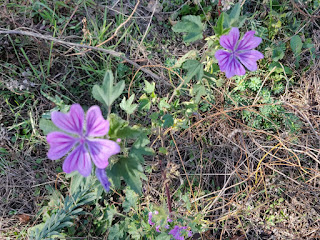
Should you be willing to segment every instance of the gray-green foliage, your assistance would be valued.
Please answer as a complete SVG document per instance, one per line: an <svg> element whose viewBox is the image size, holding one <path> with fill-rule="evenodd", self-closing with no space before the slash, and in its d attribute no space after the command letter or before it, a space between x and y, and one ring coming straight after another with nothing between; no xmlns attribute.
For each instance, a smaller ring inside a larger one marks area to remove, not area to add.
<svg viewBox="0 0 320 240"><path fill-rule="evenodd" d="M181 21L180 21L173 26L172 29L175 32L181 33L186 33L183 37L184 42L188 43L196 41L203 38L203 35L204 25L201 21L201 20L200 16L188 15L183 17L182 17Z"/></svg>
<svg viewBox="0 0 320 240"><path fill-rule="evenodd" d="M110 165L107 170L108 171L107 175L112 181L116 188L120 188L121 184L121 180L124 180L131 189L140 194L142 191L142 179L146 179L146 178L143 172L144 155L153 155L153 150L149 147L146 146L149 144L148 132L146 129L139 127L130 127L127 122L121 119L117 116L111 113L110 118L110 127L109 136L112 138L119 138L124 141L130 139L130 141L134 140L133 144L130 147L126 149L124 154L118 156L117 160L109 163Z"/></svg>
<svg viewBox="0 0 320 240"><path fill-rule="evenodd" d="M296 35L292 37L290 41L290 45L295 57L295 64L297 68L299 65L300 58L300 54L302 49L303 44L301 38L297 35Z"/></svg>
<svg viewBox="0 0 320 240"><path fill-rule="evenodd" d="M120 104L120 108L126 112L127 114L131 114L136 110L138 106L137 104L133 104L134 98L135 98L135 94L132 94L127 101L126 97L123 98Z"/></svg>
<svg viewBox="0 0 320 240"><path fill-rule="evenodd" d="M262 85L262 80L258 77L253 77L249 78L243 77L236 77L236 87L232 90L230 95L234 101L228 102L233 104L236 102L237 106L249 106L253 104L253 100L255 99L255 104L259 104L263 105L257 108L253 107L249 107L241 112L242 119L251 127L258 129L265 129L274 131L278 131L282 129L287 129L291 131L291 132L295 132L299 130L301 125L297 117L296 119L293 114L286 112L280 101L276 100L278 99L274 97L275 92L280 91L282 86L280 81L274 85L277 89L270 88ZM277 74L271 76L274 78L279 75Z"/></svg>
<svg viewBox="0 0 320 240"><path fill-rule="evenodd" d="M224 28L238 27L239 29L243 25L246 19L246 17L244 16L240 16L241 9L241 5L239 1L238 3L234 5L230 13L224 13L224 19L223 24Z"/></svg>
<svg viewBox="0 0 320 240"><path fill-rule="evenodd" d="M40 129L42 130L45 135L49 134L51 132L57 131L61 131L61 129L60 129L54 125L52 121L50 120L46 120L48 119L41 118L39 124Z"/></svg>
<svg viewBox="0 0 320 240"><path fill-rule="evenodd" d="M218 20L215 27L213 27L214 31L217 36L220 36L226 33L227 31L228 33L229 28L226 29L223 27L225 19L225 14L227 13L222 12L218 19ZM229 24L227 23L226 25L228 26Z"/></svg>
<svg viewBox="0 0 320 240"><path fill-rule="evenodd" d="M150 94L154 92L155 90L155 82L151 82L151 83L145 80L144 81L145 85L144 90L146 93Z"/></svg>
<svg viewBox="0 0 320 240"><path fill-rule="evenodd" d="M187 83L193 78L195 78L197 80L201 80L204 74L203 67L203 66L200 61L194 60L186 60L182 66L183 69L187 70L187 73L185 77L184 78L185 83Z"/></svg>
<svg viewBox="0 0 320 240"><path fill-rule="evenodd" d="M125 82L123 81L118 82L115 86L114 83L114 79L113 74L109 69L105 74L103 82L101 86L97 85L94 85L92 92L93 97L100 102L106 105L110 108L112 104L122 93L125 87Z"/></svg>
<svg viewBox="0 0 320 240"><path fill-rule="evenodd" d="M129 212L133 207L135 210L137 203L139 195L134 192L134 191L129 188L127 188L126 191L126 195L125 200L122 205L124 210L124 212Z"/></svg>
<svg viewBox="0 0 320 240"><path fill-rule="evenodd" d="M280 41L277 45L273 46L272 55L273 62L274 61L278 61L282 59L283 59L285 52L286 48L285 43L281 42Z"/></svg>
<svg viewBox="0 0 320 240"><path fill-rule="evenodd" d="M51 202L52 203L48 205L53 205L54 209L53 210L46 207L42 211L44 222L33 227L28 230L30 240L59 239L65 239L65 233L63 233L63 229L70 227L74 224L74 221L79 215L87 213L80 207L90 203L97 199L97 191L92 191L90 187L94 183L90 177L86 179L81 177L76 176L77 180L69 196L64 197L60 194L56 192L52 197Z"/></svg>

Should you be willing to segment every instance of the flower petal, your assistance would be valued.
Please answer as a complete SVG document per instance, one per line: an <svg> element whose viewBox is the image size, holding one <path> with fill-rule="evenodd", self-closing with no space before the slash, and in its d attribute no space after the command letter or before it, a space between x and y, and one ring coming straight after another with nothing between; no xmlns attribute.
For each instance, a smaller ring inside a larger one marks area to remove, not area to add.
<svg viewBox="0 0 320 240"><path fill-rule="evenodd" d="M154 221L153 223L152 220L152 212L149 212L148 215L148 221L149 225L155 225Z"/></svg>
<svg viewBox="0 0 320 240"><path fill-rule="evenodd" d="M236 58L231 58L228 63L227 67L225 71L227 79L228 78L230 78L234 76L235 75L241 76L245 74L245 69Z"/></svg>
<svg viewBox="0 0 320 240"><path fill-rule="evenodd" d="M241 41L240 40L239 44L237 48L237 51L248 50L250 50L257 47L261 42L263 40L259 37L254 37L255 31L248 31L243 37Z"/></svg>
<svg viewBox="0 0 320 240"><path fill-rule="evenodd" d="M54 124L61 129L69 133L71 133L81 135L83 130L84 112L82 108L79 104L73 104L70 109L71 110L67 113L63 113L56 111L51 113L51 118Z"/></svg>
<svg viewBox="0 0 320 240"><path fill-rule="evenodd" d="M82 144L81 144L72 151L65 160L63 164L63 171L67 173L70 173L74 171L79 171L79 173L85 177L89 176L91 174L92 164L90 158L90 156L88 152Z"/></svg>
<svg viewBox="0 0 320 240"><path fill-rule="evenodd" d="M239 39L239 29L237 28L232 28L229 33L228 35L224 35L220 37L220 45L229 50L234 51L237 43Z"/></svg>
<svg viewBox="0 0 320 240"><path fill-rule="evenodd" d="M104 169L96 168L96 176L99 181L106 191L107 192L109 192L111 184L108 179L106 172L106 170Z"/></svg>
<svg viewBox="0 0 320 240"><path fill-rule="evenodd" d="M115 142L110 140L104 139L91 139L86 141L92 160L97 167L103 169L107 167L108 165L108 160L111 156L119 153L120 151L120 146Z"/></svg>
<svg viewBox="0 0 320 240"><path fill-rule="evenodd" d="M217 52L216 50L215 57L218 61L219 66L221 71L225 71L225 70L227 66L228 61L230 57L231 53L223 50L218 50Z"/></svg>
<svg viewBox="0 0 320 240"><path fill-rule="evenodd" d="M104 119L101 112L100 108L97 106L93 106L89 108L89 109L86 116L86 124L87 136L97 137L99 136L103 136L107 134L109 130L109 121Z"/></svg>
<svg viewBox="0 0 320 240"><path fill-rule="evenodd" d="M50 147L50 148L47 154L48 158L52 160L56 160L62 157L69 152L76 143L79 140L62 132L52 132L47 135L47 142L49 143Z"/></svg>
<svg viewBox="0 0 320 240"><path fill-rule="evenodd" d="M185 229L183 228L182 228L176 225L169 233L170 234L171 234L174 239L177 240L184 240L184 236L181 236L181 230Z"/></svg>
<svg viewBox="0 0 320 240"><path fill-rule="evenodd" d="M179 230L180 230L179 226L175 225L173 229L169 232L170 233L168 234L175 235L179 234Z"/></svg>
<svg viewBox="0 0 320 240"><path fill-rule="evenodd" d="M263 54L258 51L254 50L249 50L251 51L246 51L239 54L237 54L237 56L240 61L248 70L252 71L256 71L257 69L257 65L256 61L263 58L264 57Z"/></svg>

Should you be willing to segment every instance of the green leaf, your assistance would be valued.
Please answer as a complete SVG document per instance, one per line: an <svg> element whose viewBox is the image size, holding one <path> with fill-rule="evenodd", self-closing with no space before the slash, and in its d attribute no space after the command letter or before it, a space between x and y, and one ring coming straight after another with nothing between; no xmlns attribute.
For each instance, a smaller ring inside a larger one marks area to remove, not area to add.
<svg viewBox="0 0 320 240"><path fill-rule="evenodd" d="M115 206L111 205L107 205L106 208L106 210L103 216L103 219L107 220L109 225L109 228L112 224L112 223L114 216L117 212L117 210Z"/></svg>
<svg viewBox="0 0 320 240"><path fill-rule="evenodd" d="M110 107L115 100L121 95L125 87L125 82L121 81L114 86L114 78L112 73L109 69L105 74L104 78L103 83L101 86L97 85L94 85L92 92L93 97L100 102Z"/></svg>
<svg viewBox="0 0 320 240"><path fill-rule="evenodd" d="M131 239L138 240L142 239L141 238L141 235L139 230L137 228L135 224L135 222L131 221L129 225L128 226L128 232L131 236Z"/></svg>
<svg viewBox="0 0 320 240"><path fill-rule="evenodd" d="M235 4L232 9L229 15L229 20L237 20L239 19L241 7L240 2L239 2Z"/></svg>
<svg viewBox="0 0 320 240"><path fill-rule="evenodd" d="M298 35L296 35L292 37L290 41L290 44L291 48L295 55L296 56L301 53L302 45L303 45L301 39Z"/></svg>
<svg viewBox="0 0 320 240"><path fill-rule="evenodd" d="M140 136L142 131L141 127L137 126L129 127L131 126L125 126L118 130L116 134L117 138L124 139L129 139L136 138Z"/></svg>
<svg viewBox="0 0 320 240"><path fill-rule="evenodd" d="M135 94L133 94L133 96L132 94L128 100L126 100L126 97L123 98L120 104L120 108L126 112L127 114L131 114L135 111L138 106L137 104L132 104L135 96Z"/></svg>
<svg viewBox="0 0 320 240"><path fill-rule="evenodd" d="M115 206L113 205L105 205L107 206L103 209L104 212L101 216L97 218L97 222L96 224L97 228L96 229L96 233L100 235L107 231L112 225L112 223L114 216L117 212L117 210ZM96 207L100 209L102 207L99 205ZM105 202L106 204L106 201Z"/></svg>
<svg viewBox="0 0 320 240"><path fill-rule="evenodd" d="M251 78L250 79L250 83L249 81L248 86L251 90L256 91L261 87L262 82L260 78L258 77L253 77Z"/></svg>
<svg viewBox="0 0 320 240"><path fill-rule="evenodd" d="M71 194L75 194L79 189L82 184L83 186L84 180L85 182L85 177L84 177L80 174L78 172L74 172L72 173L73 175L70 186L70 190Z"/></svg>
<svg viewBox="0 0 320 240"><path fill-rule="evenodd" d="M145 85L144 90L146 93L150 94L154 92L155 88L155 82L153 82L149 83L148 81L144 80Z"/></svg>
<svg viewBox="0 0 320 240"><path fill-rule="evenodd" d="M206 89L204 85L200 84L197 84L193 86L191 90L192 90L192 95L196 96L195 97L195 102L198 103L200 101L201 97L202 96L206 94Z"/></svg>
<svg viewBox="0 0 320 240"><path fill-rule="evenodd" d="M239 20L241 7L240 3L238 3L234 5L230 13L229 14L225 13L224 20L223 24L225 28L236 27L241 27L236 25L235 23Z"/></svg>
<svg viewBox="0 0 320 240"><path fill-rule="evenodd" d="M108 135L109 135L111 139L118 139L116 138L124 139L128 139L137 138L141 136L142 135L140 134L145 132L145 129L139 126L132 126L132 127L128 125L128 122L122 119L117 115L113 114L110 114L109 118L110 124L110 129Z"/></svg>
<svg viewBox="0 0 320 240"><path fill-rule="evenodd" d="M198 55L196 50L191 50L184 55L185 56L180 57L173 67L174 68L180 68L183 63L188 59L195 59Z"/></svg>
<svg viewBox="0 0 320 240"><path fill-rule="evenodd" d="M282 73L283 71L283 69L280 63L278 62L274 62L270 63L270 64L268 68L270 71L275 67L277 68L274 71L277 73ZM285 66L284 65L284 70L287 75L292 75L292 71L289 67Z"/></svg>
<svg viewBox="0 0 320 240"><path fill-rule="evenodd" d="M166 128L173 126L174 122L174 120L172 116L173 115L167 114L163 116L162 119L163 121L164 119L163 127Z"/></svg>
<svg viewBox="0 0 320 240"><path fill-rule="evenodd" d="M219 17L215 27L213 27L214 31L216 35L220 36L224 34L223 30L224 28L223 29L224 16L225 16L224 12L222 12Z"/></svg>
<svg viewBox="0 0 320 240"><path fill-rule="evenodd" d="M153 112L150 116L150 118L153 124L158 125L162 124L162 122L160 118L162 114L158 112Z"/></svg>
<svg viewBox="0 0 320 240"><path fill-rule="evenodd" d="M170 240L171 238L171 236L166 233L161 233L160 235L156 237L156 240Z"/></svg>
<svg viewBox="0 0 320 240"><path fill-rule="evenodd" d="M185 83L188 83L194 76L196 79L197 80L201 80L204 74L203 70L203 66L200 61L194 60L188 60L183 64L182 68L188 71L184 79L185 81Z"/></svg>
<svg viewBox="0 0 320 240"><path fill-rule="evenodd" d="M122 206L124 210L124 212L128 212L133 208L135 209L137 205L138 195L132 190L128 188L127 187L126 192L125 200L122 205Z"/></svg>
<svg viewBox="0 0 320 240"><path fill-rule="evenodd" d="M141 194L142 183L141 179L146 179L146 178L143 172L143 168L141 164L145 161L143 155L154 155L154 150L147 146L150 142L147 136L146 132L140 132L140 136L134 143L131 148L128 156L124 156L119 158L117 162L112 165L110 169L108 169L108 175L112 180L115 186L119 188L121 184L121 179L123 179L132 190L139 194Z"/></svg>
<svg viewBox="0 0 320 240"><path fill-rule="evenodd" d="M166 148L164 147L159 147L159 153L166 155L168 153Z"/></svg>
<svg viewBox="0 0 320 240"><path fill-rule="evenodd" d="M118 137L117 133L118 133L119 130L127 126L128 126L128 124L125 120L121 119L118 115L114 114L110 114L108 118L109 118L110 124L110 128L108 134L111 137L109 138L117 139Z"/></svg>
<svg viewBox="0 0 320 240"><path fill-rule="evenodd" d="M139 108L137 109L142 110L148 111L149 109L150 111L151 106L151 102L148 97L144 94L140 97L139 102Z"/></svg>
<svg viewBox="0 0 320 240"><path fill-rule="evenodd" d="M167 97L163 98L162 98L159 103L158 106L159 110L168 109L171 107L170 104L167 103Z"/></svg>
<svg viewBox="0 0 320 240"><path fill-rule="evenodd" d="M302 58L298 55L297 55L295 60L295 64L296 68L298 68L300 64L300 59Z"/></svg>
<svg viewBox="0 0 320 240"><path fill-rule="evenodd" d="M203 33L204 27L204 26L201 20L200 16L189 15L182 17L182 20L180 21L171 28L175 32L181 32L186 33L183 37L184 42L188 43L196 41L203 38L202 31Z"/></svg>
<svg viewBox="0 0 320 240"><path fill-rule="evenodd" d="M243 25L246 19L245 15L240 17L241 7L241 5L239 1L238 3L234 5L230 13L229 14L225 13L224 14L224 20L223 24L224 28L238 27L239 28Z"/></svg>
<svg viewBox="0 0 320 240"><path fill-rule="evenodd" d="M181 198L184 202L187 209L190 210L191 208L191 204L189 196L186 194L181 197Z"/></svg>
<svg viewBox="0 0 320 240"><path fill-rule="evenodd" d="M143 155L149 155L149 156L154 154L154 152L152 148L146 146L150 143L149 137L148 139L147 134L146 132L141 132L139 137L132 146L130 152L130 156L137 159L141 163L145 162L144 161L144 159Z"/></svg>
<svg viewBox="0 0 320 240"><path fill-rule="evenodd" d="M108 239L111 240L121 240L123 238L124 234L124 229L119 227L121 226L117 223L111 227L108 235Z"/></svg>
<svg viewBox="0 0 320 240"><path fill-rule="evenodd" d="M46 135L50 133L51 132L58 131L62 132L62 130L61 130L56 126L55 126L51 120L49 120L41 118L39 124L40 129L43 131L44 135Z"/></svg>
<svg viewBox="0 0 320 240"><path fill-rule="evenodd" d="M274 47L272 54L272 57L273 61L277 61L281 60L284 56L284 52L286 48L284 43L280 42L278 46Z"/></svg>
<svg viewBox="0 0 320 240"><path fill-rule="evenodd" d="M135 158L129 156L127 157L121 157L115 164L114 163L110 169L107 169L108 173L108 177L111 178L114 184L117 188L120 188L121 184L121 179L123 179L130 188L134 191L139 194L141 194L142 190L142 183L141 178L145 179L146 178L143 172L143 169L141 163Z"/></svg>
<svg viewBox="0 0 320 240"><path fill-rule="evenodd" d="M110 121L110 126L109 135L111 139L120 138L125 138L129 139L133 138L137 138L131 147L129 153L125 156L119 156L116 162L110 162L111 167L107 169L108 173L107 174L117 188L120 188L121 184L121 180L123 180L129 185L132 190L139 194L141 193L142 183L141 179L146 179L146 178L143 172L143 168L141 164L144 162L144 155L152 155L154 152L152 148L146 146L150 143L147 130L138 126L130 127L127 122L123 120L115 114L111 114L109 117Z"/></svg>

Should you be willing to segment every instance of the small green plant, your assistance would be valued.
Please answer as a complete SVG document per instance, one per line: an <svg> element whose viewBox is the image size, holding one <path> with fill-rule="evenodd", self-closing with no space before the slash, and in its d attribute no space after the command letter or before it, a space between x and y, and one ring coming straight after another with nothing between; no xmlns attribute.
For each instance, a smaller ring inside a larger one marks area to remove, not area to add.
<svg viewBox="0 0 320 240"><path fill-rule="evenodd" d="M33 227L28 229L29 235L29 239L35 240L50 239L64 239L67 235L63 232L74 225L74 221L81 215L86 214L86 213L82 207L95 201L99 196L99 185L90 178L85 179L80 176L75 176L73 179L73 183L71 192L70 196L63 197L58 191L54 191L48 206L44 207L41 213L43 217L43 222ZM96 186L95 191L92 191L93 184ZM100 194L102 192L100 188Z"/></svg>

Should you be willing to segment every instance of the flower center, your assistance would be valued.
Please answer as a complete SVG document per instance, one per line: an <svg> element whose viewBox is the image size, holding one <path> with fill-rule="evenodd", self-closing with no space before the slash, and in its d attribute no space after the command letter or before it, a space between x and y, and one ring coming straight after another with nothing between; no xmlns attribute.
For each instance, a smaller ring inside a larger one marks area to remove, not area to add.
<svg viewBox="0 0 320 240"><path fill-rule="evenodd" d="M80 144L84 144L86 140L87 139L83 136L81 136L79 142Z"/></svg>

